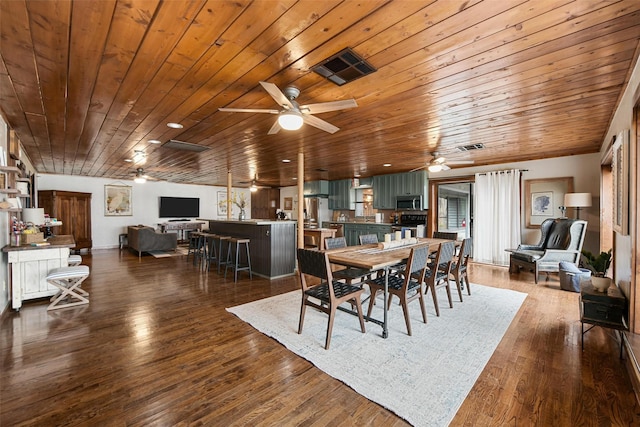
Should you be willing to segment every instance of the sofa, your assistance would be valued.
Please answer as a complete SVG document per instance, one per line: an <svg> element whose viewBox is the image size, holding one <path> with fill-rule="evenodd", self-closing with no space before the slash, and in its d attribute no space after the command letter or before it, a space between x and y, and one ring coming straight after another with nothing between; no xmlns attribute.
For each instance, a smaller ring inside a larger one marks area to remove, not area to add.
<svg viewBox="0 0 640 427"><path fill-rule="evenodd" d="M142 252L176 250L177 248L177 233L158 233L153 227L141 225L129 226L127 239L129 248L130 248L138 252L139 258Z"/></svg>
<svg viewBox="0 0 640 427"><path fill-rule="evenodd" d="M587 227L587 222L582 220L575 220L567 218L546 219L541 225L541 237L539 243L535 245L520 244L517 249L509 249L510 255L510 264L509 269L510 273L518 273L521 267L534 272L535 281L537 285L539 272L559 272L560 262L566 262L578 265Z"/></svg>

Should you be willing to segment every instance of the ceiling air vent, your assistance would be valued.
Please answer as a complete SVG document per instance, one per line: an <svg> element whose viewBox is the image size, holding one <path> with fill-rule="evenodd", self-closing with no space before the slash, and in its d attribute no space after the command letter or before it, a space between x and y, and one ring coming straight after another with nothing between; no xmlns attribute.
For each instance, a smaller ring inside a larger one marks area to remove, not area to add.
<svg viewBox="0 0 640 427"><path fill-rule="evenodd" d="M345 49L312 67L311 70L322 76L339 86L340 86L376 71L377 70L357 54L349 48Z"/></svg>
<svg viewBox="0 0 640 427"><path fill-rule="evenodd" d="M163 144L162 147L195 152L202 152L210 149L210 147L200 145L176 140L170 140Z"/></svg>
<svg viewBox="0 0 640 427"><path fill-rule="evenodd" d="M461 146L457 147L458 150L464 152L481 149L485 148L483 144L479 143L480 144L474 144L463 146Z"/></svg>

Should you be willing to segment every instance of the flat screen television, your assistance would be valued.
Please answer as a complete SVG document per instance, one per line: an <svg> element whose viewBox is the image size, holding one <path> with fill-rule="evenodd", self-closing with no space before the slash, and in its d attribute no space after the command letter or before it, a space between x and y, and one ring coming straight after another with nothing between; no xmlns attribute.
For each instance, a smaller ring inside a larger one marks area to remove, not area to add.
<svg viewBox="0 0 640 427"><path fill-rule="evenodd" d="M199 216L199 206L200 202L199 198L181 197L167 197L161 196L159 202L159 218L195 218Z"/></svg>

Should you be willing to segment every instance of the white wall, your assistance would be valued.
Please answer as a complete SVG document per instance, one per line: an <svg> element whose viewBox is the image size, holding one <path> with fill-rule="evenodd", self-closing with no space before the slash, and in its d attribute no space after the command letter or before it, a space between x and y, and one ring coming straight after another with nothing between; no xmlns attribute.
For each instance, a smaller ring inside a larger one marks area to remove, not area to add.
<svg viewBox="0 0 640 427"><path fill-rule="evenodd" d="M126 232L127 226L141 224L157 227L159 223L167 221L158 217L158 202L160 196L185 197L200 197L200 218L209 219L226 219L226 215L218 215L217 202L219 191L226 192L226 187L191 185L148 181L143 184L137 184L132 181L117 181L112 179L96 178L62 175L36 174L37 190L59 190L92 193L91 210L93 249L102 249L118 247L118 235ZM104 216L104 186L109 184L132 185L133 216ZM245 210L248 219L252 208L250 204L251 197L248 189L233 188L233 192L244 193L247 203ZM240 208L233 206L232 219L237 219Z"/></svg>
<svg viewBox="0 0 640 427"><path fill-rule="evenodd" d="M0 314L4 312L9 302L9 272L7 254L3 253L3 261L0 265ZM9 212L0 212L0 230L4 230L0 234L0 247L3 247L9 244L9 236L7 231L10 230L10 223L11 217ZM7 152L8 145L9 131L8 126L0 115L0 147ZM0 195L3 200L5 195Z"/></svg>
<svg viewBox="0 0 640 427"><path fill-rule="evenodd" d="M633 121L634 97L640 90L640 60L636 64L610 125L602 144L601 158L604 158L613 141L614 136L623 130L634 129ZM614 255L614 266L616 282L629 294L626 290L632 281L632 258L633 238L636 232L635 227L635 222L630 216L629 235L623 235L616 233ZM631 189L635 188L633 182L638 170L638 164L630 164L631 174ZM640 141L637 141L635 136L631 131L630 143L637 147ZM636 194L629 194L630 206L636 202Z"/></svg>
<svg viewBox="0 0 640 427"><path fill-rule="evenodd" d="M495 165L458 168L436 173L429 173L429 178L445 178L460 176L466 176L491 171L513 169L528 170L522 173L521 205L524 209L524 180L569 177L574 177L574 192L590 192L593 196L593 207L581 210L580 218L588 221L588 228L584 248L591 251L599 251L600 205L600 153L593 154L570 156L521 162L515 162ZM539 229L525 228L525 216L523 211L521 216L522 242L532 244L538 242L540 235Z"/></svg>

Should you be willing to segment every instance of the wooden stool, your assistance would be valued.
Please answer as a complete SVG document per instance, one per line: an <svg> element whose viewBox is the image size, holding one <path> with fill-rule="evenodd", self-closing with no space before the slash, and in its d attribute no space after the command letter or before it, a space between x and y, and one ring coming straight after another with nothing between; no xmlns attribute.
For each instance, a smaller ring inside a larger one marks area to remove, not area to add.
<svg viewBox="0 0 640 427"><path fill-rule="evenodd" d="M188 251L186 259L188 262L189 255L193 254L193 263L194 265L201 260L204 256L204 238L203 233L199 232L192 232L189 236L189 244Z"/></svg>
<svg viewBox="0 0 640 427"><path fill-rule="evenodd" d="M225 275L226 273L226 266L228 263L228 255L230 251L230 241L231 237L229 236L216 235L216 240L218 240L218 262L217 264L218 274L220 274L222 266L225 266ZM226 255L224 250L226 244Z"/></svg>
<svg viewBox="0 0 640 427"><path fill-rule="evenodd" d="M89 276L89 267L84 265L57 268L50 271L46 278L48 283L58 288L59 292L51 298L51 302L47 309L48 310L56 309L85 304L89 303L87 292L80 288L80 284Z"/></svg>
<svg viewBox="0 0 640 427"><path fill-rule="evenodd" d="M226 279L227 268L234 268L234 282L237 282L238 272L241 271L248 271L250 278L252 278L250 254L249 247L250 239L246 238L231 238L229 241L225 271L225 277ZM247 264L240 264L240 255L241 247L244 243Z"/></svg>
<svg viewBox="0 0 640 427"><path fill-rule="evenodd" d="M81 264L82 262L82 257L79 255L73 255L73 254L68 257L68 266L77 266Z"/></svg>
<svg viewBox="0 0 640 427"><path fill-rule="evenodd" d="M220 238L218 235L211 233L203 233L204 238L205 256L203 266L206 270L209 270L211 263L219 261L217 256L218 250L216 247L216 240Z"/></svg>

